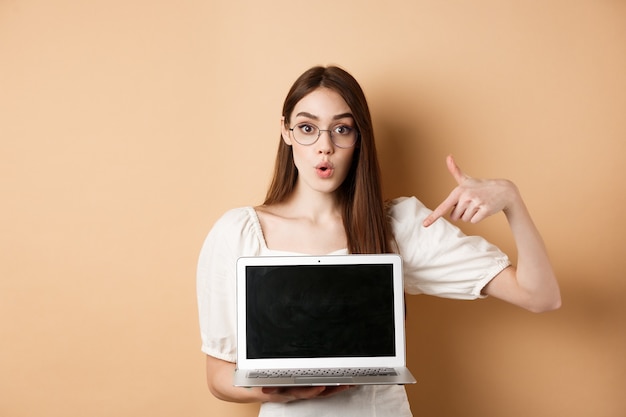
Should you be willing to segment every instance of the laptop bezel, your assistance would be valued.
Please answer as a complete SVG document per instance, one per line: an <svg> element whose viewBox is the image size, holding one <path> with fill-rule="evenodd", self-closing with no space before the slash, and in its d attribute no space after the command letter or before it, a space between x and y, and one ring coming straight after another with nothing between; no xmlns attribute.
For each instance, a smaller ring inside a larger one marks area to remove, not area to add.
<svg viewBox="0 0 626 417"><path fill-rule="evenodd" d="M362 255L351 254L347 255L297 256L277 256L241 257L237 261L237 369L292 369L303 368L312 369L316 368L365 367L404 367L406 363L404 320L404 297L402 263L401 257L396 254L380 254ZM246 277L246 267L251 266L303 265L349 265L352 264L392 264L393 276L394 300L395 350L395 355L378 357L348 357L332 358L328 357L310 358L249 359L246 355L246 349L241 347L247 346L246 327L246 305L245 301Z"/></svg>

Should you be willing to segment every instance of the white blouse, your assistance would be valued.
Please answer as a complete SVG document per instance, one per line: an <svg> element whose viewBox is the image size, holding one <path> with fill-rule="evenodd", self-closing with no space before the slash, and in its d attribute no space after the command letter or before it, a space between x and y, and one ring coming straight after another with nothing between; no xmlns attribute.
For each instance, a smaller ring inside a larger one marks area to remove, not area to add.
<svg viewBox="0 0 626 417"><path fill-rule="evenodd" d="M402 197L392 201L389 212L393 235L403 262L405 292L409 294L426 294L455 299L474 299L482 297L481 291L488 282L510 264L509 258L496 247L479 236L466 236L455 226L441 218L426 229L422 225L423 220L432 212L414 197ZM267 247L257 214L251 206L229 210L216 222L206 238L199 257L197 275L197 291L202 348L205 354L230 362L236 362L236 272L236 259L242 256L298 255L296 253L272 250ZM400 386L361 386L331 397L285 404L262 403L260 417L294 416L343 416L376 417L388 416L399 417L411 415L404 388ZM347 248L331 253L339 255L348 253Z"/></svg>

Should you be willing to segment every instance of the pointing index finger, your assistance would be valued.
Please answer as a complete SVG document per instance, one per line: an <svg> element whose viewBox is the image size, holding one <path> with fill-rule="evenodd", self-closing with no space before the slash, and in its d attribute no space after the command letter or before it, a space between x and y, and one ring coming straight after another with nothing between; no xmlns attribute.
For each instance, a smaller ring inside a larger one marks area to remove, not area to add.
<svg viewBox="0 0 626 417"><path fill-rule="evenodd" d="M430 215L425 218L423 222L423 226L427 227L434 223L438 219L443 216L451 210L458 202L458 198L455 191L453 191L439 206L432 211Z"/></svg>

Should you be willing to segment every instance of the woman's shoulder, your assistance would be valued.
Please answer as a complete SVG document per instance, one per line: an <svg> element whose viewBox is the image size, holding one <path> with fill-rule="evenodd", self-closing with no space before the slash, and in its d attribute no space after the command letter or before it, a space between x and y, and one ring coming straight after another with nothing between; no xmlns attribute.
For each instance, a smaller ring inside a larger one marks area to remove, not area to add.
<svg viewBox="0 0 626 417"><path fill-rule="evenodd" d="M229 235L243 233L254 229L257 225L258 221L255 213L255 209L251 206L243 206L241 207L231 208L224 212L214 223L210 233L213 234L227 234Z"/></svg>
<svg viewBox="0 0 626 417"><path fill-rule="evenodd" d="M406 244L413 245L428 245L440 239L445 235L451 232L448 228L448 222L442 221L437 223L428 228L423 228L423 221L432 211L423 204L418 198L413 196L409 197L400 197L389 201L387 207L387 214L393 236L397 244L401 246Z"/></svg>
<svg viewBox="0 0 626 417"><path fill-rule="evenodd" d="M245 206L230 209L226 211L216 220L208 234L205 245L228 247L237 252L241 250L247 251L256 250L260 244L262 235L253 206Z"/></svg>
<svg viewBox="0 0 626 417"><path fill-rule="evenodd" d="M388 201L387 206L388 215L394 220L401 221L409 218L413 220L418 219L422 219L426 217L430 214L431 210L426 207L419 199L414 196L403 196Z"/></svg>

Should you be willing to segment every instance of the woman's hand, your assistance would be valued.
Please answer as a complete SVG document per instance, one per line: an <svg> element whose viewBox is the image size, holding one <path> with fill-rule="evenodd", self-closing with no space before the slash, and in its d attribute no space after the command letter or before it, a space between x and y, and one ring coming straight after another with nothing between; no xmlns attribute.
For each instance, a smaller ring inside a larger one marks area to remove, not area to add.
<svg viewBox="0 0 626 417"><path fill-rule="evenodd" d="M280 402L282 403L306 399L312 399L318 397L326 397L334 395L352 388L352 386L330 386L308 387L268 387L262 388L262 393L268 396L266 400L268 402Z"/></svg>
<svg viewBox="0 0 626 417"><path fill-rule="evenodd" d="M477 223L492 215L502 211L506 211L512 207L514 201L519 199L519 194L516 186L511 181L498 179L476 179L469 176L462 171L451 156L447 156L447 168L456 181L458 185L449 195L423 222L424 227L428 227L445 214L450 212L450 219L454 221L461 220L466 222Z"/></svg>

